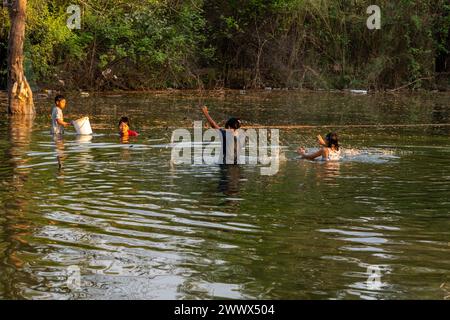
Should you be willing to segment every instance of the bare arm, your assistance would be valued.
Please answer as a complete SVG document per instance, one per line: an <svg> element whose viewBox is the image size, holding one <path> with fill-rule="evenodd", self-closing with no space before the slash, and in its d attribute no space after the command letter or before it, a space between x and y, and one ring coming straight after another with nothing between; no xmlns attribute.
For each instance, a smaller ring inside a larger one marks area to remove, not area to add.
<svg viewBox="0 0 450 320"><path fill-rule="evenodd" d="M56 119L57 123L62 126L66 127L70 125L71 124L64 121L61 119Z"/></svg>
<svg viewBox="0 0 450 320"><path fill-rule="evenodd" d="M324 150L322 148L316 152L308 155L309 154L306 154L304 149L299 147L298 152L301 156L303 159L312 160L316 159L318 157L322 156L324 154Z"/></svg>
<svg viewBox="0 0 450 320"><path fill-rule="evenodd" d="M204 115L211 126L212 128L217 129L221 129L219 125L213 120L209 114L208 109L206 106L203 106L201 109Z"/></svg>
<svg viewBox="0 0 450 320"><path fill-rule="evenodd" d="M319 145L324 146L326 146L326 144L321 135L319 134L317 137Z"/></svg>

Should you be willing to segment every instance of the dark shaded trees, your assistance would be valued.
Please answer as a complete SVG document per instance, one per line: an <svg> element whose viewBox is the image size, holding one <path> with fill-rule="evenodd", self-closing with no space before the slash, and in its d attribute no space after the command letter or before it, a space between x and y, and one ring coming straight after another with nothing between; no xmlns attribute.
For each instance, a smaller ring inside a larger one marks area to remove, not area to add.
<svg viewBox="0 0 450 320"><path fill-rule="evenodd" d="M36 81L41 85L63 89L88 89L92 90L180 88L217 87L239 88L284 87L312 88L364 88L380 90L403 87L432 89L449 87L450 33L450 6L447 0L401 1L380 0L376 2L382 9L382 30L370 30L366 27L368 0L253 0L249 1L227 0L141 0L94 0L72 1L28 0L28 14L26 46L27 56L31 61ZM68 5L78 3L82 9L82 29L70 31L66 25ZM0 49L5 48L4 35L9 26L3 14L0 19ZM0 86L2 74L0 69Z"/></svg>

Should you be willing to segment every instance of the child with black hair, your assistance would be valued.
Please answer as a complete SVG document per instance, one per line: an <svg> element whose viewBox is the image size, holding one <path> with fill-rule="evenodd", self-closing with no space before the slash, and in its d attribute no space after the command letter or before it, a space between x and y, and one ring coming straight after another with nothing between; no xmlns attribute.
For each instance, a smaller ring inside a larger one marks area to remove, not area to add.
<svg viewBox="0 0 450 320"><path fill-rule="evenodd" d="M320 150L314 153L310 154L306 154L305 149L301 147L297 152L301 155L302 159L313 160L321 156L322 156L322 160L331 161L338 161L340 158L340 148L337 134L334 132L327 134L325 140L319 135L317 136L319 145L321 146Z"/></svg>
<svg viewBox="0 0 450 320"><path fill-rule="evenodd" d="M53 106L51 115L52 121L51 134L56 135L62 135L64 132L64 128L70 125L70 123L64 121L63 111L66 105L66 101L65 97L61 95L57 95L55 98L55 106Z"/></svg>
<svg viewBox="0 0 450 320"><path fill-rule="evenodd" d="M237 118L230 118L226 123L224 129L219 126L211 117L206 106L202 106L201 109L208 122L213 129L220 130L222 141L223 164L238 164L238 160L245 141L245 139L241 139L240 132L241 124L241 120Z"/></svg>
<svg viewBox="0 0 450 320"><path fill-rule="evenodd" d="M119 133L121 137L134 137L139 135L137 132L129 129L130 124L129 121L128 117L121 117L118 127L119 127Z"/></svg>

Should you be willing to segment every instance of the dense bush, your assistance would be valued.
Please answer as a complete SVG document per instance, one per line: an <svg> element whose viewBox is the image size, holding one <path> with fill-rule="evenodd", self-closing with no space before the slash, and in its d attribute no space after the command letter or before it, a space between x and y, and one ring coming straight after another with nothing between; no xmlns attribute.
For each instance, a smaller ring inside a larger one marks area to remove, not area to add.
<svg viewBox="0 0 450 320"><path fill-rule="evenodd" d="M447 85L450 68L450 6L447 0L399 1L380 0L376 2L382 9L382 30L368 30L366 26L367 15L366 8L374 1L354 0L152 0L58 0L28 0L28 14L26 50L28 78L40 85L102 90L118 88L123 89L218 87L254 87L363 88L382 89L411 84L411 88L435 88L439 85ZM0 87L5 85L6 52L9 23L6 9L0 12ZM82 29L71 31L66 26L67 6L78 3L82 9Z"/></svg>
<svg viewBox="0 0 450 320"><path fill-rule="evenodd" d="M0 88L6 88L7 66L7 49L8 39L9 21L6 10L1 10L0 13Z"/></svg>
<svg viewBox="0 0 450 320"><path fill-rule="evenodd" d="M376 1L382 10L382 30L368 30L366 23L367 18L366 9L374 1L298 0L255 0L243 2L226 0L206 2L207 16L211 32L209 38L218 51L225 83L256 86L264 85L281 86L337 88L360 87L380 89L387 87L395 87L415 81L415 86L429 85L430 81L422 82L418 79L434 77L436 71L450 71L449 44L450 8L447 0L413 1ZM437 57L443 61L441 70L434 70Z"/></svg>

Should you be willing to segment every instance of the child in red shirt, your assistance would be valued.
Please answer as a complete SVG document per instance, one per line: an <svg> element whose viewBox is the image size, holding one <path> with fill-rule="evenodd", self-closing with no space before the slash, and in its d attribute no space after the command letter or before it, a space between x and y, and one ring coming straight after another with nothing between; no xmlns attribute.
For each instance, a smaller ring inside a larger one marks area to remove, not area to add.
<svg viewBox="0 0 450 320"><path fill-rule="evenodd" d="M119 122L119 133L121 137L134 137L139 135L137 132L129 129L129 121L128 117L122 117Z"/></svg>

